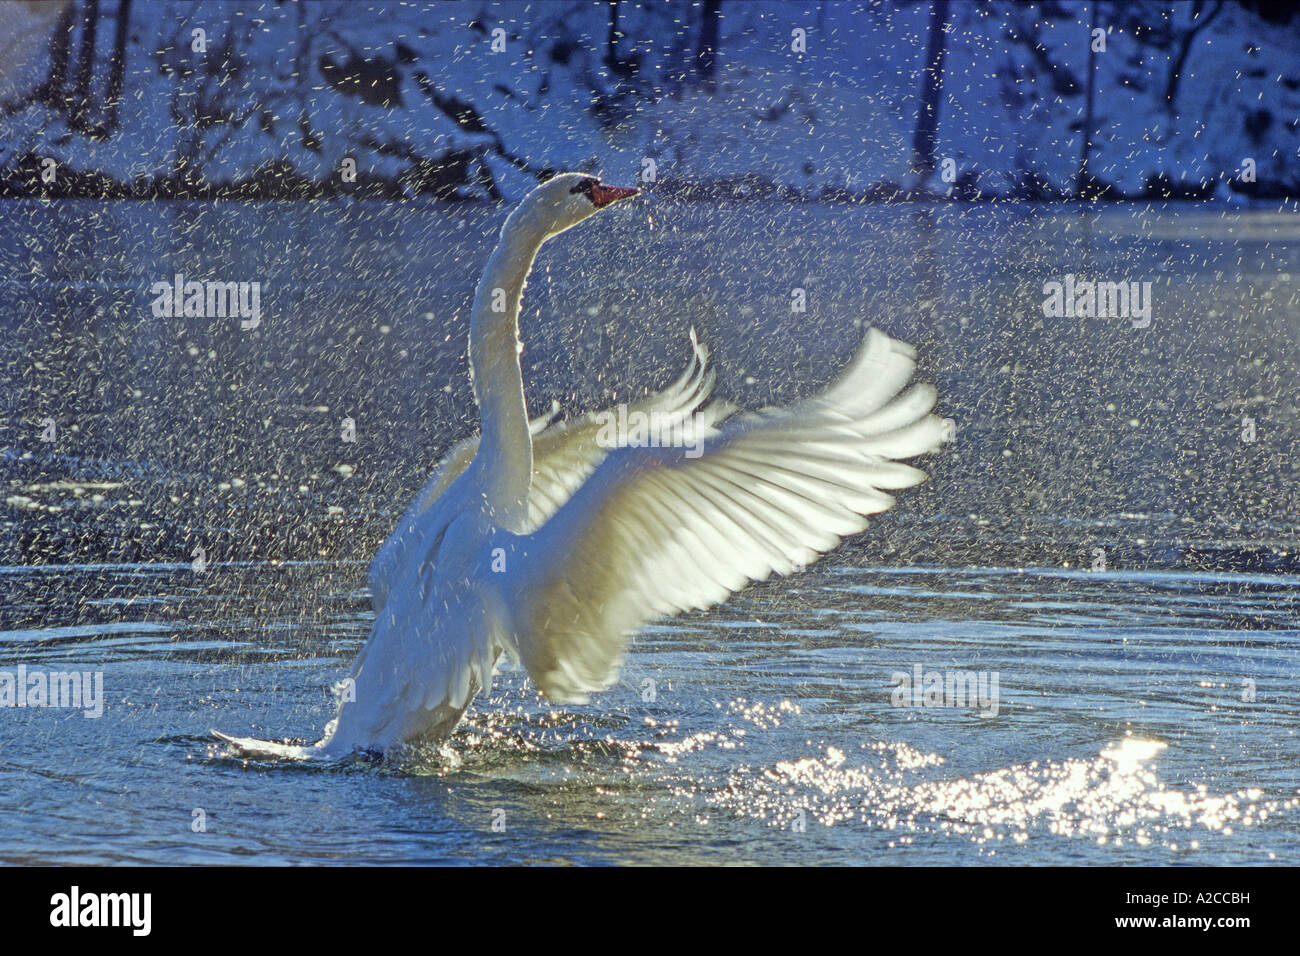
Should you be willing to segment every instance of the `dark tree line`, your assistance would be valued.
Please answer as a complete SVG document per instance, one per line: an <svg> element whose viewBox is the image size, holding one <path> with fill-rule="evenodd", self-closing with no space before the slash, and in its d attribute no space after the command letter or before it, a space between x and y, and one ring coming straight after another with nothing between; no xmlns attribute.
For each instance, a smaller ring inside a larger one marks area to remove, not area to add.
<svg viewBox="0 0 1300 956"><path fill-rule="evenodd" d="M943 77L943 66L946 50L945 30L949 14L949 0L933 0L929 27L925 66L923 72L918 115L913 142L913 171L919 184L927 182L935 170L935 150Z"/></svg>
<svg viewBox="0 0 1300 956"><path fill-rule="evenodd" d="M118 0L112 23L112 38L107 72L101 89L96 89L97 45L101 31L101 12L99 0L80 0L65 4L50 42L50 68L45 80L30 93L0 105L0 117L14 114L38 102L65 115L70 128L93 139L107 139L118 127L126 64L128 31L132 0Z"/></svg>

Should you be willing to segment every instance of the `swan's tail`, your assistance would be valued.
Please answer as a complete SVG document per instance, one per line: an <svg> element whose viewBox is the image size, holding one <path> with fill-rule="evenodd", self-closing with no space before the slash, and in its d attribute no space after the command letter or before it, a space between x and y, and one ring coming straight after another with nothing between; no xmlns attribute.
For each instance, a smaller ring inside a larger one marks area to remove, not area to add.
<svg viewBox="0 0 1300 956"><path fill-rule="evenodd" d="M307 745L295 745L252 738L235 737L213 729L211 733L220 740L230 745L237 756L266 757L302 761L318 758L326 755L321 744Z"/></svg>

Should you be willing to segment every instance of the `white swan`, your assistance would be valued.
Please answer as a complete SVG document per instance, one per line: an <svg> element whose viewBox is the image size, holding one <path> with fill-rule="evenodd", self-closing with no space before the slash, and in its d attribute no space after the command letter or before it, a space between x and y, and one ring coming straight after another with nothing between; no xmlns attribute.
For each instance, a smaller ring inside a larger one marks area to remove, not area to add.
<svg viewBox="0 0 1300 956"><path fill-rule="evenodd" d="M474 298L468 351L483 431L452 447L374 558L369 579L377 615L370 636L339 692L338 713L317 744L302 746L215 734L242 753L300 759L337 757L447 738L476 694L488 685L501 653L521 663L544 695L560 702L581 702L613 682L629 633L653 619L715 604L750 582L803 567L895 503L887 491L916 485L926 473L897 461L934 450L942 442L943 424L930 413L937 396L932 386L919 384L899 395L914 370L914 350L873 329L840 379L818 396L790 406L732 417L732 406L709 398L713 380L705 349L695 343L692 364L677 382L632 408L704 428L703 448L610 446L599 415L552 425L553 414L528 421L519 359L518 314L525 282L542 243L638 190L606 186L591 176L566 172L537 187L507 219Z"/></svg>

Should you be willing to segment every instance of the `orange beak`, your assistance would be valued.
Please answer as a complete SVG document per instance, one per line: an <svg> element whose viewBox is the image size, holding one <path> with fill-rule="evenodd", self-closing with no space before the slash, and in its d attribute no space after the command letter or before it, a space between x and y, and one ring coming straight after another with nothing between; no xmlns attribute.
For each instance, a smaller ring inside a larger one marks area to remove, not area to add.
<svg viewBox="0 0 1300 956"><path fill-rule="evenodd" d="M639 194L639 190L631 187L611 186L596 182L591 191L591 199L596 208L600 209L619 201L633 197Z"/></svg>

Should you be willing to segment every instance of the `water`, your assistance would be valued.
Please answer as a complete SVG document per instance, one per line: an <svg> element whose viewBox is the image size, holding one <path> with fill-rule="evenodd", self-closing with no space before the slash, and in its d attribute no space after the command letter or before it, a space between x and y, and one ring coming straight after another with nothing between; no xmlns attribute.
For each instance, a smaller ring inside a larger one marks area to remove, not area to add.
<svg viewBox="0 0 1300 956"><path fill-rule="evenodd" d="M0 762L0 825L6 862L538 862L1235 863L1294 862L1300 843L1295 772L1300 705L1294 694L1300 638L1292 610L1300 587L1297 577L986 569L866 569L831 564L792 582L755 587L722 608L640 634L620 684L587 707L547 707L516 670L503 672L451 741L451 753L396 772L370 766L325 770L229 760L204 736L208 726L310 737L329 719L327 692L366 635L366 595L346 584L355 569L321 564L215 568L201 589L187 583L185 569L151 567L10 569L6 593L39 597L53 579L75 587L104 622L0 634L8 657L47 670L102 669L107 700L103 718L31 709L7 713ZM896 707L894 675L919 664L926 670L972 669L1000 675L998 715L981 717L981 707ZM300 593L336 581L309 609ZM1255 702L1242 702L1243 680L1255 681ZM202 809L207 832L192 832L195 809Z"/></svg>
<svg viewBox="0 0 1300 956"><path fill-rule="evenodd" d="M329 692L370 628L364 563L437 453L472 421L463 371L465 305L498 215L487 210L372 205L7 203L0 207L5 415L0 422L0 669L102 671L104 716L37 708L0 710L0 858L8 862L229 862L1290 863L1299 849L1296 465L1300 236L1289 218L1188 209L1063 213L1033 210L657 205L587 229L591 261L627 264L614 271L574 267L575 242L549 246L525 303L526 375L534 408L554 397L573 410L660 385L685 361L685 330L694 324L719 355L720 391L749 405L793 399L828 379L869 320L916 343L958 434L929 483L808 574L747 589L726 605L638 633L619 684L584 707L548 706L518 671L503 671L442 754L400 770L366 765L327 770L231 760L209 742L207 729L315 739L330 714ZM264 327L151 317L147 285L175 273L266 282ZM1069 272L1156 282L1154 325L1042 317L1042 282ZM897 706L895 674L969 672L998 680L997 706ZM789 314L791 286L811 290L809 313ZM356 418L359 443L338 441L342 416ZM53 446L37 439L44 416L60 427ZM197 545L212 563L201 575L188 566Z"/></svg>

